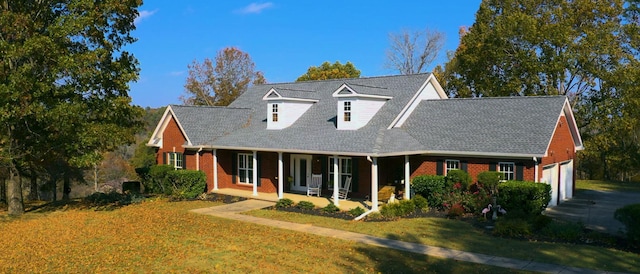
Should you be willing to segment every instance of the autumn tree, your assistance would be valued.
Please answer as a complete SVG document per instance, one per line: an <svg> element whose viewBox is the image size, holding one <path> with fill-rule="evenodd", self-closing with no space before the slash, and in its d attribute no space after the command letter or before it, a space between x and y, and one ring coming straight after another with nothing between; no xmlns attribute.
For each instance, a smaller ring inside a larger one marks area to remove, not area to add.
<svg viewBox="0 0 640 274"><path fill-rule="evenodd" d="M635 129L639 128L637 106L638 90L632 82L638 77L638 1L613 0L609 1L583 0L573 1L547 0L528 0L524 1L506 0L483 0L476 14L476 21L461 39L460 46L444 69L440 68L446 91L455 96L516 96L539 95L567 95L576 110L576 115L587 150L580 154L604 167L603 176L608 177L618 171L609 171L607 167L640 168L637 157L638 145Z"/></svg>
<svg viewBox="0 0 640 274"><path fill-rule="evenodd" d="M344 64L342 64L338 61L334 62L336 63L331 64L327 62L322 63L319 67L312 66L308 69L306 73L297 78L296 82L315 80L340 79L343 78L359 78L361 73L352 63L348 61Z"/></svg>
<svg viewBox="0 0 640 274"><path fill-rule="evenodd" d="M8 190L8 214L17 215L23 213L21 169L29 166L29 162L41 166L43 160L59 160L60 166L82 167L88 164L92 155L113 149L123 143L131 142L134 134L140 125L138 119L142 109L131 105L131 99L128 95L129 83L138 77L138 61L123 48L136 40L130 34L135 27L133 22L138 14L137 9L141 2L137 0L115 0L93 1L71 0L45 1L5 1L0 1L0 125L0 164L9 169ZM63 171L63 176L71 177L72 173Z"/></svg>
<svg viewBox="0 0 640 274"><path fill-rule="evenodd" d="M263 73L255 70L255 65L250 56L246 53L234 47L228 47L219 51L213 61L206 57L201 64L195 60L188 67L189 71L185 86L185 93L180 99L184 104L191 105L225 106L229 104L245 91L252 84L262 84L266 83Z"/></svg>
<svg viewBox="0 0 640 274"><path fill-rule="evenodd" d="M399 32L389 34L389 49L387 49L385 67L388 69L396 70L402 75L413 74L426 72L431 63L436 59L444 44L445 40L445 35L440 31L428 29L417 31L403 30Z"/></svg>

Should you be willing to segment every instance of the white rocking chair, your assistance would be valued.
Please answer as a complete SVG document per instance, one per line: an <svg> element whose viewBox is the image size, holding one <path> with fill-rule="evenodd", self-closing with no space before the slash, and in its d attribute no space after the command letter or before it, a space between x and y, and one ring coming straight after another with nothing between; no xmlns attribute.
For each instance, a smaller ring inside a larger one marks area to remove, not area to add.
<svg viewBox="0 0 640 274"><path fill-rule="evenodd" d="M352 177L347 177L345 182L344 187L340 187L338 190L338 199L346 200L347 198L352 180Z"/></svg>
<svg viewBox="0 0 640 274"><path fill-rule="evenodd" d="M317 195L319 197L321 196L322 182L322 174L312 174L312 179L311 183L307 186L307 196L313 195Z"/></svg>

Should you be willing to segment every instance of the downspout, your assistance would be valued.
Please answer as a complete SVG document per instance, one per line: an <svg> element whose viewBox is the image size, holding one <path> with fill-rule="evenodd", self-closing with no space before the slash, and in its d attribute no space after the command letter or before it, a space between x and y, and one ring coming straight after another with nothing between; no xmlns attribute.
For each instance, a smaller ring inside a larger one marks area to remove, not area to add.
<svg viewBox="0 0 640 274"><path fill-rule="evenodd" d="M200 147L197 152L196 155L197 159L196 164L196 170L198 171L200 170L199 166L200 160L200 153L203 149L203 147Z"/></svg>
<svg viewBox="0 0 640 274"><path fill-rule="evenodd" d="M539 176L538 171L539 173L539 167L537 157L533 157L534 165L534 171L535 175L534 176L534 182L539 182Z"/></svg>

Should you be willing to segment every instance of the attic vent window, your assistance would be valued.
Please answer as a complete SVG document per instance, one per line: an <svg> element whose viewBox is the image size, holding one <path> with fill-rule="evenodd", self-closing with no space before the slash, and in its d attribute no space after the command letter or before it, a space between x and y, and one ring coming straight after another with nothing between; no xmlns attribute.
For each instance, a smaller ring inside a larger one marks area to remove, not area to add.
<svg viewBox="0 0 640 274"><path fill-rule="evenodd" d="M272 107L272 121L274 122L278 122L278 104L273 104Z"/></svg>
<svg viewBox="0 0 640 274"><path fill-rule="evenodd" d="M345 102L344 103L344 121L347 122L351 121L351 102L347 101Z"/></svg>

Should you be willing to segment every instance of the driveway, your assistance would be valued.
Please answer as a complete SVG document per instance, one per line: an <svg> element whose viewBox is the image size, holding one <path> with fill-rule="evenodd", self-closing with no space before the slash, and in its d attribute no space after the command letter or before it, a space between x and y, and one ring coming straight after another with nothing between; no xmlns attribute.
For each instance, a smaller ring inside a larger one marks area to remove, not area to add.
<svg viewBox="0 0 640 274"><path fill-rule="evenodd" d="M555 207L547 209L544 214L553 218L558 219L576 222L582 222L586 227L590 229L615 235L625 233L626 230L623 224L613 218L615 210L629 204L640 203L640 193L634 192L600 191L592 190L579 190L571 200L564 201L559 205Z"/></svg>

